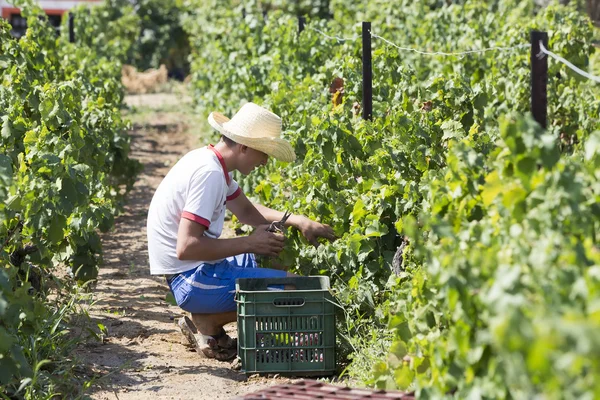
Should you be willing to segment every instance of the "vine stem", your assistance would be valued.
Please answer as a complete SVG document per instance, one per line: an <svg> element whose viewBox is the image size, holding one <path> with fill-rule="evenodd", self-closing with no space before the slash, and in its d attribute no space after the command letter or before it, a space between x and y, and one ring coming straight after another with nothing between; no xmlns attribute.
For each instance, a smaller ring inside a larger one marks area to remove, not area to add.
<svg viewBox="0 0 600 400"><path fill-rule="evenodd" d="M0 251L4 250L4 248L9 242L12 237L16 232L17 230L21 230L23 226L23 222L21 221L19 221L15 227L9 231L7 236L4 242L0 248Z"/></svg>

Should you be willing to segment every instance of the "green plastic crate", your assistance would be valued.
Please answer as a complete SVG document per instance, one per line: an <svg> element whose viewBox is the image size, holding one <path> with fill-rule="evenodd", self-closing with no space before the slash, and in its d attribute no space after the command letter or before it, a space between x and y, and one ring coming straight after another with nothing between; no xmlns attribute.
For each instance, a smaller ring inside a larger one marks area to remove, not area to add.
<svg viewBox="0 0 600 400"><path fill-rule="evenodd" d="M238 354L241 359L242 369L246 374L276 373L289 376L321 376L330 375L335 372L335 342L336 334L334 309L335 305L329 290L329 277L314 276L316 277L298 277L255 279L237 279L236 284L237 319L238 333ZM294 286L294 290L281 290L284 284Z"/></svg>

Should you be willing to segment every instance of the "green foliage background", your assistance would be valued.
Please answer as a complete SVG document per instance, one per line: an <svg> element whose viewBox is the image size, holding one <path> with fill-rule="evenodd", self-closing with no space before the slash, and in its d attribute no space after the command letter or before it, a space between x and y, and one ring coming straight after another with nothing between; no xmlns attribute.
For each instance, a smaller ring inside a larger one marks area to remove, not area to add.
<svg viewBox="0 0 600 400"><path fill-rule="evenodd" d="M232 116L245 100L261 104L283 117L286 138L293 144L299 160L290 166L275 162L241 180L246 193L271 207L299 212L332 225L341 239L314 249L293 232L281 261L303 274L328 274L332 279L343 310L340 327L344 372L370 386L415 390L425 398L439 396L509 398L555 397L592 398L598 395L597 339L598 233L600 227L597 147L600 124L599 86L580 77L560 63L549 61L549 128L544 132L529 118L529 47L461 56L425 56L397 49L373 37L374 89L373 122L361 120L361 39L341 41L324 38L316 29L340 38L360 38L360 20L371 20L373 32L403 47L448 52L494 47L513 47L529 43L530 30L548 31L550 49L585 70L589 67L593 29L587 17L573 8L556 5L541 9L527 1L464 1L449 5L444 1L416 2L407 1L329 2L331 19L311 18L307 30L298 35L296 18L284 8L273 7L263 19L264 5L253 2L188 0L184 26L190 35L193 84L199 113L206 115L214 109ZM389 273L393 254L404 239L409 243L404 253L404 271L398 276ZM343 104L334 107L328 87L336 76L344 79Z"/></svg>
<svg viewBox="0 0 600 400"><path fill-rule="evenodd" d="M105 232L113 226L114 216L121 208L125 193L131 188L140 165L129 158L129 138L125 133L128 124L120 117L123 91L120 81L120 66L136 36L131 27L136 18L125 10L114 19L109 32L99 33L103 18L113 11L110 6L99 6L89 13L84 8L76 10L78 39L76 44L68 43L67 34L58 37L40 8L29 1L16 2L27 18L28 29L26 35L17 41L10 36L10 24L0 19L0 148L0 241L0 393L3 398L48 398L67 395L61 391L70 385L74 367L68 355L73 341L65 324L75 307L77 285L73 280L95 279L101 256L100 231ZM53 272L64 264L72 270L73 278L57 279ZM45 297L52 292L52 301Z"/></svg>
<svg viewBox="0 0 600 400"><path fill-rule="evenodd" d="M75 298L67 292L72 283L57 282L63 293L53 306L44 298L53 268L66 263L79 279L94 279L101 252L98 232L108 230L139 165L128 159L129 145L119 109L123 94L119 80L121 63L134 61L142 69L175 52L178 61L186 55L184 36L189 35L194 96L200 115L216 110L232 116L246 100L263 105L283 117L286 138L293 144L299 160L290 166L274 162L240 181L247 194L272 207L301 213L330 224L340 239L313 249L294 231L280 260L302 274L331 275L340 308L340 371L368 386L414 390L423 398L595 398L600 396L598 323L600 252L598 242L600 219L600 91L597 85L577 75L563 65L550 60L548 130L543 130L529 117L529 48L513 48L528 43L530 29L548 31L550 49L584 69L596 69L592 25L576 8L556 5L540 9L531 1L503 0L446 2L441 0L303 1L178 0L161 6L155 1L108 0L100 7L75 9L76 44L58 37L32 4L24 1L30 29L21 41L11 40L7 23L0 24L0 146L0 223L2 243L0 278L0 387L5 396L33 398L60 396L69 372L67 319ZM450 52L501 46L514 49L461 56L425 56L396 48L373 37L374 99L373 122L360 119L362 87L360 20L371 20L373 32L403 47ZM334 77L345 80L340 104L335 106L329 89ZM392 256L405 243L402 272L391 274ZM307 29L298 35L297 14L309 16ZM13 256L28 248L36 249L18 263ZM326 39L319 31L349 40Z"/></svg>
<svg viewBox="0 0 600 400"><path fill-rule="evenodd" d="M79 6L72 12L75 16L75 37L78 42L85 43L95 46L99 54L114 62L133 65L139 70L156 69L163 63L171 73L182 79L189 71L188 57L190 52L187 34L183 29L180 19L182 11L178 0L106 0L99 6L90 7L87 5ZM63 23L64 29L68 29L66 19ZM95 25L99 23L104 25Z"/></svg>

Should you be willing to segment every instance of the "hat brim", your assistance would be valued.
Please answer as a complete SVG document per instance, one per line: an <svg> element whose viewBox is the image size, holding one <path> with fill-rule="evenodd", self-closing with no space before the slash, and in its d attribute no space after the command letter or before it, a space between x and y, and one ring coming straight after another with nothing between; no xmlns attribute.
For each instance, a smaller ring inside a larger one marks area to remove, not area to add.
<svg viewBox="0 0 600 400"><path fill-rule="evenodd" d="M218 112L213 112L209 115L208 120L209 124L223 135L229 138L235 142L249 147L262 152L280 161L287 162L293 162L296 158L295 153L290 143L285 140L278 138L269 138L265 137L261 138L255 138L246 136L227 130L223 125L231 119Z"/></svg>

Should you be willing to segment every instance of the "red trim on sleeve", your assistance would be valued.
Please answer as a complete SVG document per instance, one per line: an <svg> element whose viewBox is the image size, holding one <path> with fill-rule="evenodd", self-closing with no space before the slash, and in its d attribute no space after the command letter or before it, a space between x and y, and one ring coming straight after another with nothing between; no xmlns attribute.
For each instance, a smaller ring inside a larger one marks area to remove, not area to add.
<svg viewBox="0 0 600 400"><path fill-rule="evenodd" d="M231 195L226 197L226 201L231 201L237 198L242 192L241 187L238 187L236 191L232 194Z"/></svg>
<svg viewBox="0 0 600 400"><path fill-rule="evenodd" d="M223 157L222 156L214 147L213 145L209 144L208 147L211 150L215 153L223 169L227 185L231 184L230 183L230 179L228 170Z"/></svg>
<svg viewBox="0 0 600 400"><path fill-rule="evenodd" d="M182 218L184 218L198 223L204 226L208 229L210 225L210 221L207 220L190 212L184 211L182 214Z"/></svg>

